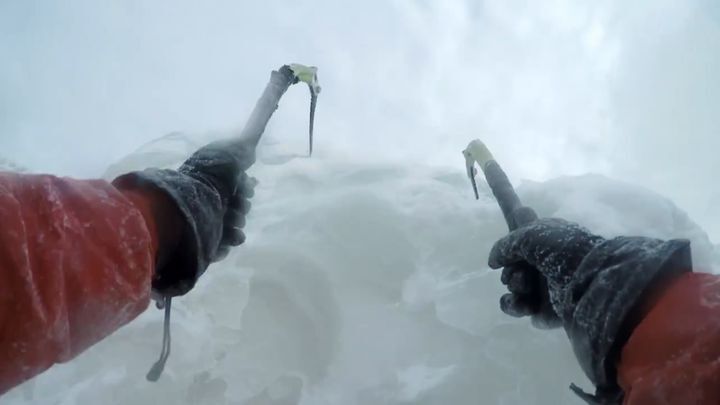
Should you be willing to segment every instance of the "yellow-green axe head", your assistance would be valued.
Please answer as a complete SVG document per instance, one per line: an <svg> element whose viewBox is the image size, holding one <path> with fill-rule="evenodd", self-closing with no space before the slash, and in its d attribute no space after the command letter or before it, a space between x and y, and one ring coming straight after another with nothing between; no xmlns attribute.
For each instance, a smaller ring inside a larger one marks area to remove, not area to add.
<svg viewBox="0 0 720 405"><path fill-rule="evenodd" d="M479 195L475 178L477 171L473 165L477 162L481 169L484 169L488 162L489 162L495 159L483 142L478 139L475 139L469 143L467 147L462 151L465 158L466 168L467 174L470 180L476 199L479 199Z"/></svg>
<svg viewBox="0 0 720 405"><path fill-rule="evenodd" d="M321 88L318 83L317 74L317 67L313 66L308 66L296 63L294 63L289 66L299 81L306 83L314 94L320 94Z"/></svg>

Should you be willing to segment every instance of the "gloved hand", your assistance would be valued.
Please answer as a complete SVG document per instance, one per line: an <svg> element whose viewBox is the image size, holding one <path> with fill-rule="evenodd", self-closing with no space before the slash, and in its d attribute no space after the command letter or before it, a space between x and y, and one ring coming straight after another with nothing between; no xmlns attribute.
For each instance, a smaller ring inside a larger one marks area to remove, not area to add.
<svg viewBox="0 0 720 405"><path fill-rule="evenodd" d="M557 311L565 288L580 263L593 247L604 240L576 224L560 219L547 218L540 219L505 236L494 245L489 255L489 266L494 269L504 267L501 279L510 292L501 297L501 310L507 314L515 317L532 316L540 319L543 326L559 326ZM548 291L539 291L538 273L547 280Z"/></svg>
<svg viewBox="0 0 720 405"><path fill-rule="evenodd" d="M219 261L225 257L231 247L240 245L246 240L242 229L245 225L245 217L249 212L251 205L249 200L254 194L254 188L258 182L254 179L247 176L246 171L255 161L254 150L250 148L240 148L237 143L224 141L210 144L198 150L179 168L178 172L204 183L214 189L219 197L223 213L222 224L222 235L218 246L214 253L208 252L208 258L212 261Z"/></svg>
<svg viewBox="0 0 720 405"><path fill-rule="evenodd" d="M514 316L534 315L543 308L551 308L554 316L563 326L569 338L578 361L588 377L596 385L596 396L591 396L576 390L583 398L601 403L613 403L623 396L616 379L616 365L623 346L636 326L642 319L649 300L680 274L692 271L690 247L688 240L662 240L640 237L619 237L606 240L573 223L559 219L540 219L516 230L499 240L491 250L488 263L491 268L505 267L502 279L512 292L501 300L502 310ZM547 282L547 291L537 291L538 283L526 269L535 267ZM546 297L546 303L532 301L526 297Z"/></svg>
<svg viewBox="0 0 720 405"><path fill-rule="evenodd" d="M245 224L245 217L250 209L250 198L254 195L255 179L249 178L245 172L255 161L254 148L239 142L222 141L210 144L200 149L184 162L178 170L150 169L121 176L113 182L125 188L144 189L164 193L175 206L164 209L176 209L182 222L179 241L171 243L161 240L157 266L152 282L153 296L177 296L185 294L193 288L197 280L211 263L220 260L226 256L230 248L241 244L246 240L242 229ZM162 228L158 233L163 234Z"/></svg>

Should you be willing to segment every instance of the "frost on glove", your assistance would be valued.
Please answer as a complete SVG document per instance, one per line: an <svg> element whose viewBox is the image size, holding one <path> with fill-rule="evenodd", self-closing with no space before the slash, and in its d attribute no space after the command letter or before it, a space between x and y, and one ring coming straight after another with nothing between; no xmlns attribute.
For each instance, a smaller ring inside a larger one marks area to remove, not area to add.
<svg viewBox="0 0 720 405"><path fill-rule="evenodd" d="M555 314L543 314L547 317L555 316L565 329L581 367L598 390L593 397L574 390L591 403L619 403L622 393L616 381L616 365L623 346L644 315L641 309L644 302L677 275L691 271L692 267L689 240L662 240L640 237L620 237L608 240L593 234L576 224L559 219L541 219L510 233L495 244L490 253L489 266L496 269L504 266L503 281L511 291L501 299L501 310L513 316L535 315L541 308L552 308ZM527 268L536 268L548 284L547 295L533 290L534 283ZM538 297L548 297L549 305L537 302Z"/></svg>
<svg viewBox="0 0 720 405"><path fill-rule="evenodd" d="M196 282L210 264L225 257L231 247L242 244L246 239L242 229L245 224L245 217L250 209L250 199L254 192L255 180L248 177L245 172L255 161L254 148L244 147L240 142L216 142L202 148L194 154L177 170L148 169L123 175L113 182L126 188L159 190L167 195L175 206L165 208L169 210L178 210L183 223L181 234L178 242L163 249L161 245L157 268L152 281L152 288L155 293L164 296L177 296L185 294L193 288Z"/></svg>

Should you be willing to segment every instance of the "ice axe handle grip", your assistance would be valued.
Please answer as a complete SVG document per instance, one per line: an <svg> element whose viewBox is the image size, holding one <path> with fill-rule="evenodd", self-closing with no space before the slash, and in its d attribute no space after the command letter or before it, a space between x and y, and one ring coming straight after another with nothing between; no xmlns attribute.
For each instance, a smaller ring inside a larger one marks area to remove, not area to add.
<svg viewBox="0 0 720 405"><path fill-rule="evenodd" d="M482 167L486 180L496 199L500 207L509 229L511 231L528 224L534 221L538 218L535 212L530 207L523 206L507 176L499 165L495 160L491 160Z"/></svg>
<svg viewBox="0 0 720 405"><path fill-rule="evenodd" d="M500 207L510 231L534 222L538 217L534 210L522 204L507 176L496 161L490 160L482 167L487 181ZM554 312L550 303L547 281L536 268L531 270L536 273L537 285L534 301L537 306L535 313L531 318L533 325L540 329L552 329L560 326L561 322Z"/></svg>

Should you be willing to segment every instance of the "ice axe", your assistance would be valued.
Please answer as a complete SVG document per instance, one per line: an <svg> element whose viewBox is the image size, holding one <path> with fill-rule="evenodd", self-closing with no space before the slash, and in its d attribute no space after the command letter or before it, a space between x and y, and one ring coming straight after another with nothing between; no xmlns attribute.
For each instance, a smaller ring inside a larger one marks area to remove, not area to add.
<svg viewBox="0 0 720 405"><path fill-rule="evenodd" d="M477 171L474 166L477 162L483 172L486 180L501 210L510 231L514 230L535 221L538 217L534 210L529 207L523 205L504 171L482 141L476 139L471 141L463 152L465 158L467 174L471 182L476 199L480 199L475 178ZM545 307L549 305L547 282L539 273L537 269L529 268L532 273L533 279L537 280L537 284L534 290L539 295L536 300L543 308L537 308L536 315L532 316L533 325L539 328L552 328L557 326L556 320L541 316L551 309Z"/></svg>
<svg viewBox="0 0 720 405"><path fill-rule="evenodd" d="M314 119L318 95L320 94L321 88L318 83L317 72L317 67L313 66L306 66L298 64L291 64L290 67L292 69L299 81L307 83L310 92L311 98L309 117L309 149L308 156L312 156L313 150L313 141Z"/></svg>
<svg viewBox="0 0 720 405"><path fill-rule="evenodd" d="M475 162L479 165L485 176L486 180L498 203L508 226L510 230L514 230L537 219L537 216L531 208L523 206L507 176L483 142L475 138L467 147L463 152L465 158L467 174L471 182L476 199L480 199L475 178L477 171L475 167Z"/></svg>
<svg viewBox="0 0 720 405"><path fill-rule="evenodd" d="M318 83L317 74L317 67L295 64L285 65L276 71L272 71L270 79L240 134L237 138L228 142L235 145L255 149L258 144L268 122L272 115L278 107L279 101L290 86L299 82L306 83L309 87L311 98L309 124L309 155L313 154L313 140L314 118L318 95L321 89Z"/></svg>
<svg viewBox="0 0 720 405"><path fill-rule="evenodd" d="M277 108L281 98L290 86L296 83L301 82L307 83L311 94L310 121L309 126L309 155L312 155L313 143L314 112L320 88L317 78L317 68L313 66L307 66L299 64L284 65L279 69L271 72L270 79L240 134L235 138L221 141L223 146L237 155L245 170L254 164L255 160L256 149L270 119ZM155 297L158 308L164 309L163 336L161 355L151 368L145 377L150 381L157 381L161 375L170 353L170 328L171 296L163 296Z"/></svg>

